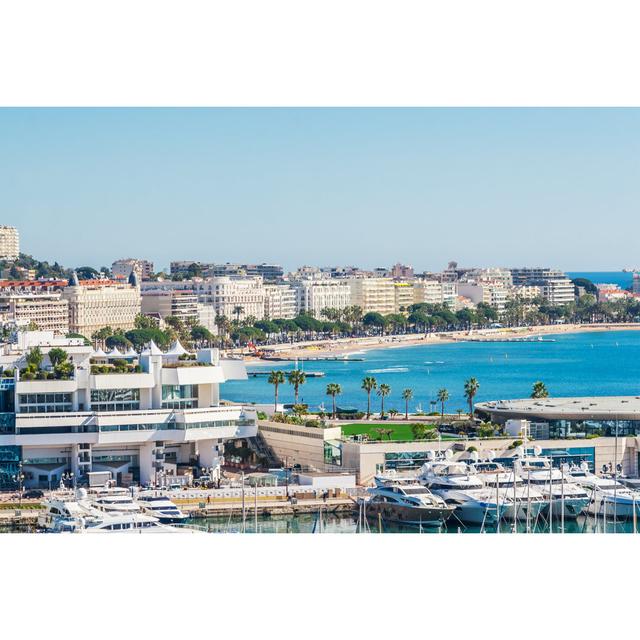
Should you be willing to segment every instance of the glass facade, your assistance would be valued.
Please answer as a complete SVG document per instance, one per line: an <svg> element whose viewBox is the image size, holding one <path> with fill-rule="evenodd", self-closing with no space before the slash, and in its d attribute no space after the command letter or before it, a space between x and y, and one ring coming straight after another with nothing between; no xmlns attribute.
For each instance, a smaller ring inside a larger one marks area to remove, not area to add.
<svg viewBox="0 0 640 640"><path fill-rule="evenodd" d="M18 399L19 411L22 413L41 413L72 412L72 393L38 393L36 394L19 394Z"/></svg>
<svg viewBox="0 0 640 640"><path fill-rule="evenodd" d="M640 420L591 419L583 420L550 420L546 421L549 425L549 437L553 439L558 438L572 437L601 436L614 437L617 429L618 436L631 436L640 435Z"/></svg>
<svg viewBox="0 0 640 640"><path fill-rule="evenodd" d="M385 469L415 469L420 468L423 464L427 462L427 451L422 451L418 452L385 453Z"/></svg>
<svg viewBox="0 0 640 640"><path fill-rule="evenodd" d="M92 410L98 412L115 411L140 410L140 389L109 389L107 390L91 390L91 406Z"/></svg>
<svg viewBox="0 0 640 640"><path fill-rule="evenodd" d="M198 385L162 385L162 407L174 409L189 409L198 407Z"/></svg>
<svg viewBox="0 0 640 640"><path fill-rule="evenodd" d="M19 465L21 458L21 446L0 445L0 489L8 490L17 488L17 484L12 478L18 474L20 468Z"/></svg>

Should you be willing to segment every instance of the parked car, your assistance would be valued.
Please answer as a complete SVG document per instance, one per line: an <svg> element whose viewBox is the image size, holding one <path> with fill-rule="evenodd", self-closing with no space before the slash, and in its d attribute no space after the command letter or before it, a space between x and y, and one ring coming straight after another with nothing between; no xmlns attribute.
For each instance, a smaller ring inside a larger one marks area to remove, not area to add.
<svg viewBox="0 0 640 640"><path fill-rule="evenodd" d="M22 496L26 499L35 499L44 497L44 492L41 490L35 489L34 489L26 491Z"/></svg>

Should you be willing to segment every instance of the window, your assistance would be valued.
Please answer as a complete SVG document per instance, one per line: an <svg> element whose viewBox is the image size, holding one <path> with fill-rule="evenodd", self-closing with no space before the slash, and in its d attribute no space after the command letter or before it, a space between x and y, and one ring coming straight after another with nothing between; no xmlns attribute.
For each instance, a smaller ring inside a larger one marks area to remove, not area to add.
<svg viewBox="0 0 640 640"><path fill-rule="evenodd" d="M162 390L162 408L180 409L197 408L198 404L198 385L163 385Z"/></svg>
<svg viewBox="0 0 640 640"><path fill-rule="evenodd" d="M44 394L40 393L38 394L19 394L18 398L19 410L22 413L43 413L66 412L72 411L72 393L50 393Z"/></svg>
<svg viewBox="0 0 640 640"><path fill-rule="evenodd" d="M108 390L91 390L91 409L96 412L113 411L140 410L140 389L110 389Z"/></svg>

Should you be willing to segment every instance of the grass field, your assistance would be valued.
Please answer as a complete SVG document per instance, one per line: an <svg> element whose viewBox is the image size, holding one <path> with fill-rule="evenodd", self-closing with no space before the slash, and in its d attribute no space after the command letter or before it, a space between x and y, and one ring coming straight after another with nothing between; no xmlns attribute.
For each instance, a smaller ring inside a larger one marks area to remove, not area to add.
<svg viewBox="0 0 640 640"><path fill-rule="evenodd" d="M411 428L412 423L404 424L392 424L394 423L384 424L357 423L342 425L342 432L344 436L367 434L371 440L380 440L381 438L376 429L392 429L393 433L388 438L386 435L381 439L400 440L398 441L415 440Z"/></svg>

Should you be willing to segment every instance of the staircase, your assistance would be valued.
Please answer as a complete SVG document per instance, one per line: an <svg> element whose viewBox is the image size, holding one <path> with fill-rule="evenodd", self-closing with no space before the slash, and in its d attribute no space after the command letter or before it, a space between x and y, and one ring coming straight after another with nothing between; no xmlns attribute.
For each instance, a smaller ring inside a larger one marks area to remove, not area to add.
<svg viewBox="0 0 640 640"><path fill-rule="evenodd" d="M262 434L258 431L255 437L246 438L250 449L255 453L257 457L264 461L264 465L268 468L277 467L281 466L282 463L272 449L267 443Z"/></svg>

